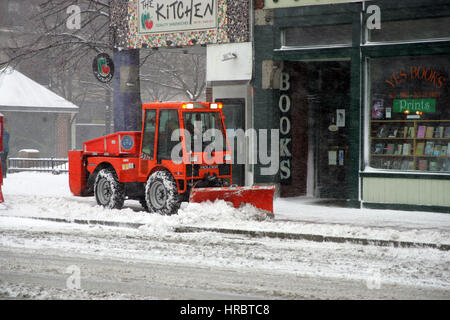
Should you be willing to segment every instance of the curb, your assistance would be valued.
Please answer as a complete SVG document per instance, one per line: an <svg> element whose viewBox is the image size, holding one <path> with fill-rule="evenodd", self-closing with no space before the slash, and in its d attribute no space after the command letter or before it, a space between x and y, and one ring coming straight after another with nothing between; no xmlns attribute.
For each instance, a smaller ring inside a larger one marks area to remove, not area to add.
<svg viewBox="0 0 450 320"><path fill-rule="evenodd" d="M446 251L450 251L450 244L421 243L405 241L384 240L357 238L344 237L330 236L326 236L314 234L285 233L281 232L258 231L235 229L209 228L193 227L185 226L187 227L177 227L175 232L213 232L229 234L234 234L247 235L251 237L264 237L295 240L304 240L316 242L353 243L351 244L368 245L402 248L431 248Z"/></svg>
<svg viewBox="0 0 450 320"><path fill-rule="evenodd" d="M245 235L250 237L261 238L265 237L272 238L295 240L304 240L316 242L349 243L363 245L370 245L386 247L405 248L426 248L437 249L443 251L450 251L450 244L421 243L417 242L389 240L385 240L358 238L331 236L326 236L314 234L285 233L281 232L247 230L237 229L211 228L205 227L180 226L173 229L175 233L215 232L217 233ZM3 217L20 218L65 223L71 223L87 225L99 225L113 227L120 227L137 229L148 224L140 223L118 222L113 221L76 219L71 220L62 218L30 217L21 216L5 216Z"/></svg>

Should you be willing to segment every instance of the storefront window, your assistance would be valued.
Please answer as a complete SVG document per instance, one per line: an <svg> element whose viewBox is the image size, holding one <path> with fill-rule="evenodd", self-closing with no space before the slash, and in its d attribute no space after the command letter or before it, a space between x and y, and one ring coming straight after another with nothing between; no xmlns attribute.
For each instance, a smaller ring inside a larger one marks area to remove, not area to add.
<svg viewBox="0 0 450 320"><path fill-rule="evenodd" d="M382 58L371 59L369 63L369 95L368 104L369 128L368 132L369 146L368 154L369 166L377 169L424 172L450 172L450 55L437 55L433 56Z"/></svg>
<svg viewBox="0 0 450 320"><path fill-rule="evenodd" d="M389 42L412 41L431 39L450 38L450 17L441 17L443 18L424 19L393 21L381 21L381 29L370 30L368 36L368 42Z"/></svg>
<svg viewBox="0 0 450 320"><path fill-rule="evenodd" d="M283 33L283 46L294 47L322 46L339 45L352 45L352 24L343 24L341 25L326 25L318 26L300 27L286 28Z"/></svg>

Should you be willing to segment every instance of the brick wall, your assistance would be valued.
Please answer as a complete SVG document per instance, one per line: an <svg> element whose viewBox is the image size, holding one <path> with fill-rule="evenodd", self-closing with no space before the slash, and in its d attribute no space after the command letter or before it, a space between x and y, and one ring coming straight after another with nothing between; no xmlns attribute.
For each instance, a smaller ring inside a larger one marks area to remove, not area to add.
<svg viewBox="0 0 450 320"><path fill-rule="evenodd" d="M70 147L69 143L70 139L70 115L66 114L58 114L56 122L56 133L55 131L56 137L56 157L60 158L64 158L68 157L68 152Z"/></svg>

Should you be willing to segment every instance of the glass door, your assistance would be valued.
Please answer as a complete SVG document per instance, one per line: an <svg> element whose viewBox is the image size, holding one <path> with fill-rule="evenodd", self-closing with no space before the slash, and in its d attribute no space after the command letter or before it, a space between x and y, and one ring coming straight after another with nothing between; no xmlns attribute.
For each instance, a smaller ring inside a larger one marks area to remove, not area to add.
<svg viewBox="0 0 450 320"><path fill-rule="evenodd" d="M246 155L245 139L238 139L234 133L238 130L245 130L245 99L216 99L216 102L222 102L223 106L222 113L223 111L225 125L233 153L232 178L232 183L236 185L243 186L245 183L245 163L241 160L247 158L237 155Z"/></svg>

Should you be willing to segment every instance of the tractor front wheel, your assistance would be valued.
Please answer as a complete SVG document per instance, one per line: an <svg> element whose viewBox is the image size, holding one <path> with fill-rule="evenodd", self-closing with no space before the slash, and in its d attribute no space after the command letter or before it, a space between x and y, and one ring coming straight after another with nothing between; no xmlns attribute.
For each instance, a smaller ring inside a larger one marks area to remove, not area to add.
<svg viewBox="0 0 450 320"><path fill-rule="evenodd" d="M119 209L123 206L125 198L125 193L123 184L119 182L116 173L111 169L103 169L98 172L95 180L94 187L94 192L97 203L102 206L109 209Z"/></svg>
<svg viewBox="0 0 450 320"><path fill-rule="evenodd" d="M169 215L176 214L181 204L181 198L178 191L176 182L170 173L166 171L157 171L148 178L145 191L145 197L148 209L150 212L154 212L165 215Z"/></svg>

